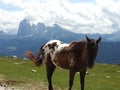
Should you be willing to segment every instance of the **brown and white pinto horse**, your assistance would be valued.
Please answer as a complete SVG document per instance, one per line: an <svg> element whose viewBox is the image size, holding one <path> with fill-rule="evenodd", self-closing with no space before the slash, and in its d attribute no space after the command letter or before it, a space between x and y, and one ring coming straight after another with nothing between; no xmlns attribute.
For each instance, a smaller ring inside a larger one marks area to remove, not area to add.
<svg viewBox="0 0 120 90"><path fill-rule="evenodd" d="M66 44L58 40L52 40L45 44L41 47L37 57L35 58L32 52L29 51L25 52L25 55L29 57L35 64L37 66L41 65L43 60L45 61L47 73L47 77L49 85L49 90L53 90L52 83L52 76L54 71L57 65L58 66L62 68L70 70L69 83L69 90L73 89L72 88L73 82L74 77L76 72L80 72L80 76L81 90L84 90L84 80L87 68L88 67L92 68L94 64L94 61L96 57L98 49L98 44L101 40L101 37L98 39L97 40L91 39L86 36L86 41L74 41L69 44Z"/></svg>

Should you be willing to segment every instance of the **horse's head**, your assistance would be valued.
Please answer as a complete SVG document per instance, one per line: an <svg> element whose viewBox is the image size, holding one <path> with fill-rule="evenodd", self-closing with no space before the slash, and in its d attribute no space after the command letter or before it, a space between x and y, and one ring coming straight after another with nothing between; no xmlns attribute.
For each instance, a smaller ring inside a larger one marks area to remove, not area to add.
<svg viewBox="0 0 120 90"><path fill-rule="evenodd" d="M94 64L94 61L97 55L98 48L98 44L101 40L101 37L99 37L96 41L95 39L91 39L86 36L87 44L88 56L89 58L88 63L88 67L92 68Z"/></svg>

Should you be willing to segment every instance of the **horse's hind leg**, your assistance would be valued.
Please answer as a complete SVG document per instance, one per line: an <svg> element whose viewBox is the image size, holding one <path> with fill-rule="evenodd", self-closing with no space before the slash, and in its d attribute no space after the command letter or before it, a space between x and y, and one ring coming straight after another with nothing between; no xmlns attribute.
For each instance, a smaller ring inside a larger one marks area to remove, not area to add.
<svg viewBox="0 0 120 90"><path fill-rule="evenodd" d="M46 64L47 76L49 87L48 85L49 90L53 90L52 83L52 76L55 69L55 66L51 63L53 62L47 62Z"/></svg>

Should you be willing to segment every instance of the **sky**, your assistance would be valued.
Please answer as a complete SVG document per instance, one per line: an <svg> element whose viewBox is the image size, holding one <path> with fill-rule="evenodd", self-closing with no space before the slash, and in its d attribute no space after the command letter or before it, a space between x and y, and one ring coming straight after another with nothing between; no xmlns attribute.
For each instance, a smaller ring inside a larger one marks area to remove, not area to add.
<svg viewBox="0 0 120 90"><path fill-rule="evenodd" d="M57 24L64 28L76 33L89 33L94 34L92 33L106 34L110 34L119 30L120 30L120 0L0 0L0 31L3 31L7 33L12 31L12 30L17 32L19 25L20 21L24 19L29 19L31 24L36 24L39 22L45 23L46 26L52 26L53 24Z"/></svg>

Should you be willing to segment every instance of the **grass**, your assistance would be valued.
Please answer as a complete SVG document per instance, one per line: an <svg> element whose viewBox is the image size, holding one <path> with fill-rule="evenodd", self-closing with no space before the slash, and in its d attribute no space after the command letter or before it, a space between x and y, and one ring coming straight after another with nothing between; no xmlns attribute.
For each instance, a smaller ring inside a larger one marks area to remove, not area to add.
<svg viewBox="0 0 120 90"><path fill-rule="evenodd" d="M25 89L23 90L47 90L47 82L45 66L38 67L34 66L32 62L28 60L16 59L18 60L11 60L10 58L4 57L0 57L0 82L3 83L8 83L12 86L16 86L20 88L23 87L21 90ZM94 68L92 69L88 69L89 73L90 74L86 75L85 84L85 90L119 90L120 88L120 67L119 65L101 64L95 64ZM53 75L53 84L56 89L54 90L58 90L59 88L62 90L68 90L69 72L68 70L64 70L59 68L57 68ZM73 90L78 90L80 89L79 78L79 74L76 73L75 79L74 81Z"/></svg>

